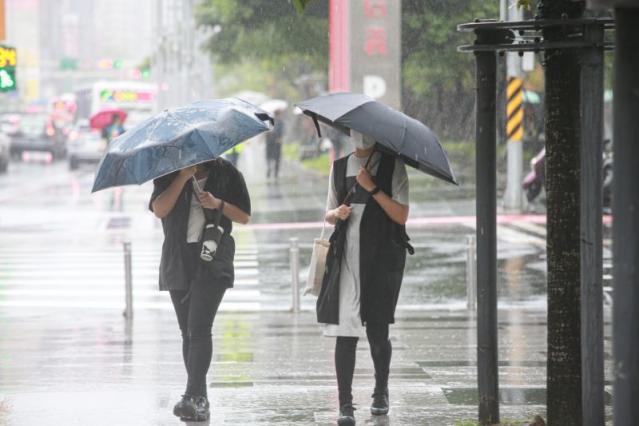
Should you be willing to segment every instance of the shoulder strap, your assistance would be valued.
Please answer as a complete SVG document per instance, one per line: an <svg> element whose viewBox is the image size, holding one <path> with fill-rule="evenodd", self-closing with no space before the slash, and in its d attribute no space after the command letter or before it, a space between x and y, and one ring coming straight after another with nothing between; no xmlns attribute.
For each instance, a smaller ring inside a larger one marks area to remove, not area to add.
<svg viewBox="0 0 639 426"><path fill-rule="evenodd" d="M333 166L333 181L337 196L338 201L341 202L346 198L348 190L346 187L346 175L349 155L334 161Z"/></svg>
<svg viewBox="0 0 639 426"><path fill-rule="evenodd" d="M393 197L392 188L392 179L394 171L395 165L395 158L389 154L383 153L380 155L382 155L376 177L376 183L389 197Z"/></svg>

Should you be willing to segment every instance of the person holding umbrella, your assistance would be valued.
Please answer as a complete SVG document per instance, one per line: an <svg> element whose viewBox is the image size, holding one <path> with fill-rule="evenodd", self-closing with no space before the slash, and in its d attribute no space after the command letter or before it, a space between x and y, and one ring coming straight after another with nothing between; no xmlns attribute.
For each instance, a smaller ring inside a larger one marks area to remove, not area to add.
<svg viewBox="0 0 639 426"><path fill-rule="evenodd" d="M118 114L113 114L110 124L102 128L102 138L109 143L114 139L123 133L124 133L124 129L121 116Z"/></svg>
<svg viewBox="0 0 639 426"><path fill-rule="evenodd" d="M233 287L235 243L231 235L234 223L247 223L251 213L250 197L242 174L230 163L220 157L225 152L242 142L270 129L274 120L268 113L254 105L236 98L199 101L189 105L165 111L139 124L111 142L98 168L92 192L116 186L143 183L153 179L154 187L148 207L161 220L164 236L159 273L159 290L169 291L182 337L182 355L187 374L186 391L173 410L174 414L185 421L205 421L211 416L207 397L206 376L212 357L212 325L218 309L227 288Z"/></svg>
<svg viewBox="0 0 639 426"><path fill-rule="evenodd" d="M188 377L185 393L174 409L174 414L184 420L202 421L209 419L209 404L207 398L206 375L212 359L212 325L226 289L233 286L233 262L235 246L231 233L233 222L245 224L249 221L251 206L247 188L241 173L226 160L220 158L202 164L188 167L155 180L150 206L155 215L161 219L165 236L160 267L160 281L168 286L182 336L182 354ZM199 258L202 252L202 235L208 215L222 213L220 225L224 230L213 259L208 265Z"/></svg>
<svg viewBox="0 0 639 426"><path fill-rule="evenodd" d="M357 344L364 325L375 370L375 383L370 410L373 415L386 415L390 410L388 385L392 347L389 337L389 324L394 323L394 315L401 285L407 252L414 253L405 228L409 210L406 164L449 182L456 183L446 155L432 131L423 124L365 95L353 93L335 93L304 101L296 104L304 113L312 117L319 135L320 121L351 136L355 144L355 152L335 161L330 174L325 220L335 225L326 259L326 267L317 302L317 322L324 324L324 336L336 337L335 352L335 366L340 407L338 425L355 425L352 390Z"/></svg>
<svg viewBox="0 0 639 426"><path fill-rule="evenodd" d="M352 135L356 152L334 162L329 180L329 188L325 220L332 224L343 221L345 235L341 260L339 282L339 315L337 324L326 323L324 331L325 336L336 337L335 352L335 362L340 408L339 425L354 425L351 387L354 373L357 342L362 333L362 322L365 321L365 328L375 369L375 386L372 397L371 413L375 415L387 414L389 410L388 384L392 347L389 337L389 325L392 321L403 273L407 240L404 228L409 213L408 192L408 179L404 164L401 160L374 150L375 141L353 130ZM361 271L377 271L381 274L361 276ZM355 188L349 195L348 188Z"/></svg>

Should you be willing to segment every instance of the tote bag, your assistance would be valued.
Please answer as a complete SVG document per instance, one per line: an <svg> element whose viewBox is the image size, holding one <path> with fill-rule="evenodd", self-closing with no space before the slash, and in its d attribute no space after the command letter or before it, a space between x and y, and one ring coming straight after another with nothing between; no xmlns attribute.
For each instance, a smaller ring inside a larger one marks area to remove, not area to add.
<svg viewBox="0 0 639 426"><path fill-rule="evenodd" d="M309 272L306 286L303 295L311 294L315 296L319 296L326 267L326 260L330 245L329 240L324 237L325 229L325 221L319 238L314 239L313 248L309 268Z"/></svg>

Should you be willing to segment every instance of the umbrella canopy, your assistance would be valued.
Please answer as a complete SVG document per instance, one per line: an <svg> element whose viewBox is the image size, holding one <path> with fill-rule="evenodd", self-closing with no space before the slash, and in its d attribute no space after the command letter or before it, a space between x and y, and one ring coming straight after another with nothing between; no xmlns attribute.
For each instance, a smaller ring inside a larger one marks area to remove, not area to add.
<svg viewBox="0 0 639 426"><path fill-rule="evenodd" d="M114 108L104 109L100 111L93 115L90 119L90 124L91 128L96 129L101 129L111 124L114 116L116 115L120 117L120 121L123 125L127 117L127 113L123 110Z"/></svg>
<svg viewBox="0 0 639 426"><path fill-rule="evenodd" d="M318 120L350 134L350 128L375 139L380 150L398 156L407 164L421 171L451 183L456 184L455 178L446 154L435 135L426 125L363 94L349 93L335 93L303 101L296 104L306 114L314 119L319 133Z"/></svg>
<svg viewBox="0 0 639 426"><path fill-rule="evenodd" d="M215 158L234 146L262 132L269 130L274 120L265 111L250 103L236 98L194 102L187 106L165 111L142 122L112 141L98 168L92 192L111 187L132 184L139 184L189 166L207 161Z"/></svg>

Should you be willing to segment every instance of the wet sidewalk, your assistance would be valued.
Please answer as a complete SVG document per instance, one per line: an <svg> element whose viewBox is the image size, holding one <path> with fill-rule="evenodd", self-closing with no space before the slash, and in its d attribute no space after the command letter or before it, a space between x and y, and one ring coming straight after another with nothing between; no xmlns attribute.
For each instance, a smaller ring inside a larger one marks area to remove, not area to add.
<svg viewBox="0 0 639 426"><path fill-rule="evenodd" d="M184 389L185 375L180 349L179 333L172 313L168 311L140 311L130 324L115 311L71 310L56 309L34 312L19 309L2 311L3 330L0 340L0 425L177 425L182 423L170 411ZM333 364L334 339L324 338L312 312L306 311L297 315L284 312L239 313L223 312L217 317L214 329L214 358L208 376L212 415L210 424L263 425L335 425L337 395ZM365 338L358 346L354 391L358 424L395 425L453 425L460 420L476 418L476 374L475 319L464 311L401 312L391 331L394 348L390 382L391 412L389 416L373 417L368 410L373 384L373 368ZM525 420L544 413L545 351L545 314L537 311L509 310L500 312L500 357L503 418Z"/></svg>

